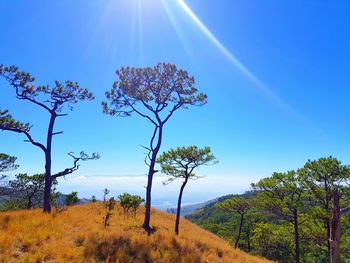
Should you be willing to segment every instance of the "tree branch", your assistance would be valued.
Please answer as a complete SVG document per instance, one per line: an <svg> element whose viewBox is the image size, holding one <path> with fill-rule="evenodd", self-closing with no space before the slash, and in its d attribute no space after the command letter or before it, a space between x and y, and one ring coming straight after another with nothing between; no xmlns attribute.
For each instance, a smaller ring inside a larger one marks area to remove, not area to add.
<svg viewBox="0 0 350 263"><path fill-rule="evenodd" d="M3 130L10 131L18 133L23 133L29 139L24 141L29 142L43 150L45 153L46 151L46 147L42 144L38 142L34 141L34 140L31 136L27 131L16 128L14 128L4 127L0 125L0 129Z"/></svg>
<svg viewBox="0 0 350 263"><path fill-rule="evenodd" d="M52 175L53 180L54 179L65 176L69 174L71 174L75 171L79 169L79 165L78 162L80 161L95 160L100 158L99 154L95 153L94 153L90 156L89 156L82 151L81 153L80 151L80 156L78 157L74 156L72 152L71 152L67 154L73 158L73 166L62 171L56 174Z"/></svg>
<svg viewBox="0 0 350 263"><path fill-rule="evenodd" d="M59 131L61 132L55 132L51 134L53 135L63 134L63 131Z"/></svg>

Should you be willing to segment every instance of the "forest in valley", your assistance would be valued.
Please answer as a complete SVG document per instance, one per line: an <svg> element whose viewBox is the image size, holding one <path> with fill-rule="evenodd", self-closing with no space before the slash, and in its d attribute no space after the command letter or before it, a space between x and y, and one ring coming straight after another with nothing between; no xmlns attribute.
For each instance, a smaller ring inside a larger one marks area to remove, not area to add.
<svg viewBox="0 0 350 263"><path fill-rule="evenodd" d="M218 202L210 204L185 217L193 222L229 241L234 246L250 253L281 262L350 262L350 233L349 229L350 223L350 190L349 186L350 176L350 166L342 164L337 158L327 157L305 163L303 167L292 171L275 173L270 177L264 178L252 184L252 190L241 195L233 195L221 197ZM335 250L340 250L341 259L334 260Z"/></svg>

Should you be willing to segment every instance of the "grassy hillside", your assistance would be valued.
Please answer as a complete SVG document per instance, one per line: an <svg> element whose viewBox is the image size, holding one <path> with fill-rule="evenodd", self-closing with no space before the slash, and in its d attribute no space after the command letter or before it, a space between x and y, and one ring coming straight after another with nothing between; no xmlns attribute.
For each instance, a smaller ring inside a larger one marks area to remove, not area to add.
<svg viewBox="0 0 350 263"><path fill-rule="evenodd" d="M125 217L118 205L114 211L110 227L105 230L102 225L104 210L99 202L90 204L71 207L66 211L44 214L39 210L26 210L0 213L0 262L143 262L172 262L176 263L201 262L244 262L261 263L270 261L251 256L239 250L233 249L229 244L218 237L185 220L181 222L180 234L178 237L173 234L174 216L154 209L152 221L157 228L156 234L149 236L139 227L142 222L142 208L136 217Z"/></svg>

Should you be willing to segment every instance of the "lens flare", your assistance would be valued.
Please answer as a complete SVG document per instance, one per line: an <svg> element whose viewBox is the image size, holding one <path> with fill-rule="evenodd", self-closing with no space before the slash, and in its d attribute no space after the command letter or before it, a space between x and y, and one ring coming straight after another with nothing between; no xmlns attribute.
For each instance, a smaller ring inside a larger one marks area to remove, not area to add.
<svg viewBox="0 0 350 263"><path fill-rule="evenodd" d="M284 107L289 108L289 106L279 97L267 86L261 81L245 66L225 47L218 39L204 24L190 8L183 0L176 0L181 7L188 15L199 28L208 38L222 53L234 66L238 68L240 72L244 74L248 79L254 83L257 88L275 102Z"/></svg>

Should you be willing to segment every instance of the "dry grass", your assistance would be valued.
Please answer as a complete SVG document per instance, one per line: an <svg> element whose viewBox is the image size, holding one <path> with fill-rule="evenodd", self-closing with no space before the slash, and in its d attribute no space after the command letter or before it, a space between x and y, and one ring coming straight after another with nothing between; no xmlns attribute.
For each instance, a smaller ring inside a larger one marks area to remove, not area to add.
<svg viewBox="0 0 350 263"><path fill-rule="evenodd" d="M28 210L0 213L0 262L118 262L122 263L127 262L191 263L202 262L243 262L262 263L270 261L255 257L234 249L226 242L214 235L183 219L180 226L180 233L178 237L173 234L174 216L157 210L152 211L152 222L157 228L157 232L149 237L140 227L143 217L143 208L140 209L136 218L124 216L120 207L116 206L110 227L106 231L102 225L103 210L98 202L91 204L71 207L66 211L58 213L44 214L39 210Z"/></svg>

